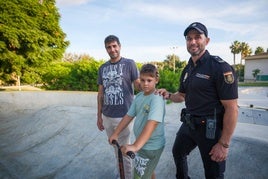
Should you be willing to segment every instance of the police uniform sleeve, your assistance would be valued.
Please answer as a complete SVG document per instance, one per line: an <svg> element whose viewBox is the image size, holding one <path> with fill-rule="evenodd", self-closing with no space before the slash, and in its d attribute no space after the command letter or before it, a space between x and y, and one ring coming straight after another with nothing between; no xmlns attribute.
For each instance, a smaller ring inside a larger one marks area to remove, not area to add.
<svg viewBox="0 0 268 179"><path fill-rule="evenodd" d="M218 61L217 69L217 73L216 86L220 100L224 100L237 99L238 97L238 89L237 78L234 70L232 66L231 66L226 62L221 59L217 59Z"/></svg>

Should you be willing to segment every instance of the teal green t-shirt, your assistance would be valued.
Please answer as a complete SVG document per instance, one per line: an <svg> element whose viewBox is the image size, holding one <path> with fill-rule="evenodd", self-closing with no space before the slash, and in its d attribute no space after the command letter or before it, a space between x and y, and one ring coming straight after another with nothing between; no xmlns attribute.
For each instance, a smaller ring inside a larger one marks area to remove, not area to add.
<svg viewBox="0 0 268 179"><path fill-rule="evenodd" d="M127 114L130 116L135 117L134 124L133 128L136 139L141 133L148 120L153 120L158 122L158 124L156 128L149 139L142 148L145 150L156 150L164 146L165 144L164 120L165 112L165 101L161 95L156 95L153 93L149 95L145 95L143 94L145 93L141 92L136 95L136 96Z"/></svg>

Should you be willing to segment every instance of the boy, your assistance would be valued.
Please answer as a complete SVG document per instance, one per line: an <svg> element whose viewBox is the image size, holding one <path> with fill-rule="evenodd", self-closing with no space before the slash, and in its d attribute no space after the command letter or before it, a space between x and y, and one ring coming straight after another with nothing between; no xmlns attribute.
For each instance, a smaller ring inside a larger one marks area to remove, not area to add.
<svg viewBox="0 0 268 179"><path fill-rule="evenodd" d="M154 65L150 64L146 64L142 66L140 73L140 84L142 92L138 93L131 106L129 110L117 127L114 132L109 139L110 144L113 140L117 140L120 133L122 131L130 124L132 120L136 117L133 128L136 139L134 143L130 145L126 144L121 147L122 152L125 153L129 151L137 152L135 160L134 173L134 179L142 179L155 178L154 170L164 149L165 143L164 124L165 106L165 102L162 96L156 95L154 93L156 89L156 86L159 81L159 74L157 69Z"/></svg>

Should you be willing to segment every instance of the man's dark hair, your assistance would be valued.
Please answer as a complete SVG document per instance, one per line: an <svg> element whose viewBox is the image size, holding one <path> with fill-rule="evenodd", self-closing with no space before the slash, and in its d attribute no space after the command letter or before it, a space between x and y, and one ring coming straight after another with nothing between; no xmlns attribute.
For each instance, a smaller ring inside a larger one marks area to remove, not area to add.
<svg viewBox="0 0 268 179"><path fill-rule="evenodd" d="M106 37L104 41L104 44L110 43L115 41L119 44L117 45L121 45L118 37L114 35L110 35Z"/></svg>

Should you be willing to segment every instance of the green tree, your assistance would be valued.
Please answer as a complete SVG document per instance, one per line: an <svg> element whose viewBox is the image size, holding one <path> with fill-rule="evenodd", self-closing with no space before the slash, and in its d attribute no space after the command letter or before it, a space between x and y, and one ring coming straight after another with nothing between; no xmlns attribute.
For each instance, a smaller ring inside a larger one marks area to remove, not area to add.
<svg viewBox="0 0 268 179"><path fill-rule="evenodd" d="M98 69L102 63L105 63L102 61L97 61L93 58L88 56L89 55L83 55L78 59L74 60L70 59L67 60L69 61L53 62L49 68L47 68L43 76L42 75L43 86L45 89L52 90L65 90L88 91L97 91L98 86L97 85L97 77Z"/></svg>
<svg viewBox="0 0 268 179"><path fill-rule="evenodd" d="M252 72L252 74L255 79L256 82L257 76L261 71L260 69L254 69Z"/></svg>
<svg viewBox="0 0 268 179"><path fill-rule="evenodd" d="M187 63L184 61L180 61L180 60L179 56L173 54L171 55L167 55L167 56L162 65L162 68L166 70L170 70L174 72L175 73L181 71L179 70L185 67Z"/></svg>
<svg viewBox="0 0 268 179"><path fill-rule="evenodd" d="M231 53L233 54L233 64L235 65L236 60L235 59L237 53L238 55L241 51L240 46L241 45L239 41L236 40L236 42L235 40L229 48L231 49Z"/></svg>
<svg viewBox="0 0 268 179"><path fill-rule="evenodd" d="M42 77L43 85L42 87L49 90L69 90L71 89L69 85L70 83L70 79L72 79L70 75L70 72L71 74L73 64L68 62L52 62L48 67L46 71Z"/></svg>
<svg viewBox="0 0 268 179"><path fill-rule="evenodd" d="M41 1L35 0L14 0L10 1L0 1L0 81L6 84L16 82L18 76L21 76L22 83L40 83L41 76L43 75L44 70L50 63L61 59L65 50L69 44L69 42L65 40L66 35L59 26L60 15L55 5L55 0L45 0Z"/></svg>
<svg viewBox="0 0 268 179"><path fill-rule="evenodd" d="M179 71L175 73L171 70L159 70L160 78L159 85L158 83L157 88L164 88L171 92L176 92L178 89L179 83L179 79L181 75L181 71L183 70L179 70Z"/></svg>
<svg viewBox="0 0 268 179"><path fill-rule="evenodd" d="M239 81L244 81L244 70L245 66L242 64L236 64L235 67L235 71Z"/></svg>
<svg viewBox="0 0 268 179"><path fill-rule="evenodd" d="M96 91L98 90L97 81L98 68L100 67L100 63L91 58L92 59L82 59L73 63L75 64L72 66L72 70L70 74L71 78L70 83L69 83L71 86L70 90L89 91Z"/></svg>
<svg viewBox="0 0 268 179"><path fill-rule="evenodd" d="M257 47L254 54L256 55L259 54L264 53L264 48L263 48L259 46L260 47Z"/></svg>
<svg viewBox="0 0 268 179"><path fill-rule="evenodd" d="M240 46L241 53L241 57L240 64L242 64L242 59L244 59L246 57L251 55L252 51L252 50L248 44L249 43L243 42L242 42Z"/></svg>

